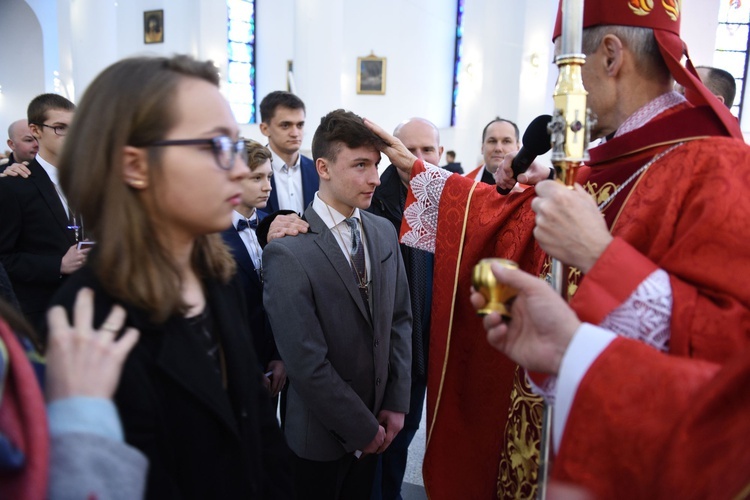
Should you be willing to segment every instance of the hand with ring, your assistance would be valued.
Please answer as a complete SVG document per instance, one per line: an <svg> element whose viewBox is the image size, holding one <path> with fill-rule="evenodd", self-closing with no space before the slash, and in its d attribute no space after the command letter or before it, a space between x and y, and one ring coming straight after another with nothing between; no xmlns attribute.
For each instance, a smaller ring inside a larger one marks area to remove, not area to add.
<svg viewBox="0 0 750 500"><path fill-rule="evenodd" d="M73 309L73 323L70 323L66 311L60 306L53 307L48 313L49 336L47 353L46 392L49 401L77 396L101 398L111 398L118 384L125 359L139 338L139 331L133 328L126 328L124 334L117 340L116 335L125 325L126 311L119 305L114 306L98 331L93 328L94 308L94 295L92 290L84 288L78 292Z"/></svg>

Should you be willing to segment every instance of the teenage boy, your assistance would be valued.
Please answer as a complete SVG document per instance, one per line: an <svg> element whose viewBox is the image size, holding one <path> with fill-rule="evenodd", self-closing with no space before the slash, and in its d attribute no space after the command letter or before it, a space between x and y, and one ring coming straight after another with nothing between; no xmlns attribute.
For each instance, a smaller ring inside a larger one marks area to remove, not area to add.
<svg viewBox="0 0 750 500"><path fill-rule="evenodd" d="M263 255L265 282L264 301L280 353L290 374L284 434L295 455L296 485L300 498L370 499L377 454L384 452L401 429L409 406L411 355L411 311L407 280L394 225L386 219L366 212L379 181L377 167L383 142L366 127L359 116L339 109L324 116L315 134L312 147L321 187L304 216L310 225L308 233L276 239L267 245Z"/></svg>
<svg viewBox="0 0 750 500"><path fill-rule="evenodd" d="M271 164L271 152L259 143L247 140L246 145L250 174L242 180L242 198L240 204L234 209L232 226L221 234L229 247L237 263L239 279L247 300L248 317L256 353L265 375L264 381L272 396L276 397L284 386L286 379L286 372L278 354L271 329L263 306L262 251L256 233L257 224L266 214L259 210L266 207L272 189L271 184L273 174Z"/></svg>

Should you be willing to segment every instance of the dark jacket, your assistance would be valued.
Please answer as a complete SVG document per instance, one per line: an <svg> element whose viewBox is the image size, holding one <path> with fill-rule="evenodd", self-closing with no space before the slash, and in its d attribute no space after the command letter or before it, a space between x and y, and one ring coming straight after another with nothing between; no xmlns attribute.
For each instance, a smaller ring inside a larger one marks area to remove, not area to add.
<svg viewBox="0 0 750 500"><path fill-rule="evenodd" d="M277 422L267 392L261 384L261 376L249 337L245 314L236 281L224 285L207 279L204 283L207 302L225 359L227 390L222 387L221 380L204 349L190 330L186 318L175 316L158 325L151 322L145 311L123 304L127 311L126 325L140 329L140 339L126 361L119 386L114 398L123 423L126 441L142 451L150 461L147 498L154 499L261 498L290 498L292 494L289 472L289 452ZM77 291L84 286L95 291L95 325L100 325L113 304L117 302L105 292L89 265L69 278L52 302L62 304L70 313Z"/></svg>
<svg viewBox="0 0 750 500"><path fill-rule="evenodd" d="M413 335L412 358L412 379L426 380L426 370L429 348L429 339L432 287L432 273L434 262L434 257L431 253L400 244L401 251L410 288L412 301L413 322L421 322L423 335ZM368 212L384 217L392 223L399 235L403 214L401 200L402 194L405 195L407 189L401 181L395 166L391 164L383 173L380 179L381 183L375 190ZM414 274L412 268L412 260L420 257L424 260L426 268L426 279L424 293L415 293ZM418 368L424 366L424 371ZM421 301L420 305L414 302Z"/></svg>
<svg viewBox="0 0 750 500"><path fill-rule="evenodd" d="M31 175L28 179L17 177L0 177L0 211L2 218L0 225L0 258L11 281L23 313L35 326L39 326L50 299L63 281L60 271L62 258L69 248L76 243L74 230L68 228L70 222L53 183L41 165L35 160L28 165Z"/></svg>
<svg viewBox="0 0 750 500"><path fill-rule="evenodd" d="M248 316L248 322L253 340L253 344L261 366L264 371L270 361L280 359L273 336L272 330L263 306L263 284L255 270L253 261L234 226L222 232L222 237L230 249L237 264L237 276L242 287L246 301ZM259 223L267 216L264 212L257 210L257 216Z"/></svg>
<svg viewBox="0 0 750 500"><path fill-rule="evenodd" d="M300 169L302 178L303 202L303 207L307 208L312 201L319 188L319 177L313 160L301 155L300 162ZM276 213L279 209L277 190L274 177L272 175L271 182L272 188L265 211L270 214Z"/></svg>

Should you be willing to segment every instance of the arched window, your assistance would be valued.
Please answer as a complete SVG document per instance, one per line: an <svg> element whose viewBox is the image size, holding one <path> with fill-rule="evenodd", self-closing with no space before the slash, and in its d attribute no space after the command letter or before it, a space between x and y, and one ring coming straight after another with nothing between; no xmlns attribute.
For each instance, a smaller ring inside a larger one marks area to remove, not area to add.
<svg viewBox="0 0 750 500"><path fill-rule="evenodd" d="M228 57L227 78L228 82L226 94L238 122L243 124L256 123L256 90L255 67L256 62L255 43L255 0L228 0L228 22L227 51Z"/></svg>
<svg viewBox="0 0 750 500"><path fill-rule="evenodd" d="M729 72L735 77L737 91L732 110L734 114L742 119L744 99L744 88L748 67L748 52L750 17L750 0L724 0L720 2L719 13L719 19L713 65Z"/></svg>

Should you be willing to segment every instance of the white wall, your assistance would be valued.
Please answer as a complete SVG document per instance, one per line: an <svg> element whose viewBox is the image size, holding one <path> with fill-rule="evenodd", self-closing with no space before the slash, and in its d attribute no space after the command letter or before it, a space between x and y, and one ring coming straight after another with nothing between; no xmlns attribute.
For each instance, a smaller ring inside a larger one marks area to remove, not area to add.
<svg viewBox="0 0 750 500"><path fill-rule="evenodd" d="M8 149L5 144L7 127L14 121L26 117L27 105L35 96L45 91L44 48L40 23L33 11L24 0L2 0L0 4L0 31L3 40L0 44L0 85L2 93L0 95L0 150ZM21 40L25 43L11 42Z"/></svg>
<svg viewBox="0 0 750 500"><path fill-rule="evenodd" d="M456 151L465 168L478 164L482 127L497 114L517 122L522 131L536 115L551 111L551 90L558 71L551 63L551 32L558 0L523 2L508 0L465 0L464 52L456 127L449 127L452 84L456 0L257 0L257 99L276 89L287 89L286 61L293 60L296 91L308 105L308 127L303 149L309 149L313 133L321 115L340 106L370 118L389 129L410 116L424 116L440 126L443 146ZM226 74L226 0L0 0L0 27L5 36L0 48L0 84L4 88L0 101L0 132L14 119L24 114L27 102L38 93L55 90L55 77L61 92L76 100L99 71L118 59L133 55L187 53L216 62L222 74ZM716 0L693 0L684 3L683 33L696 64L710 62L713 49L718 7ZM386 96L356 94L356 58L372 53L387 58ZM164 9L164 44L143 43L143 11ZM264 141L256 125L243 126L244 135ZM539 66L531 66L531 54L537 55ZM9 80L7 67L18 70Z"/></svg>

